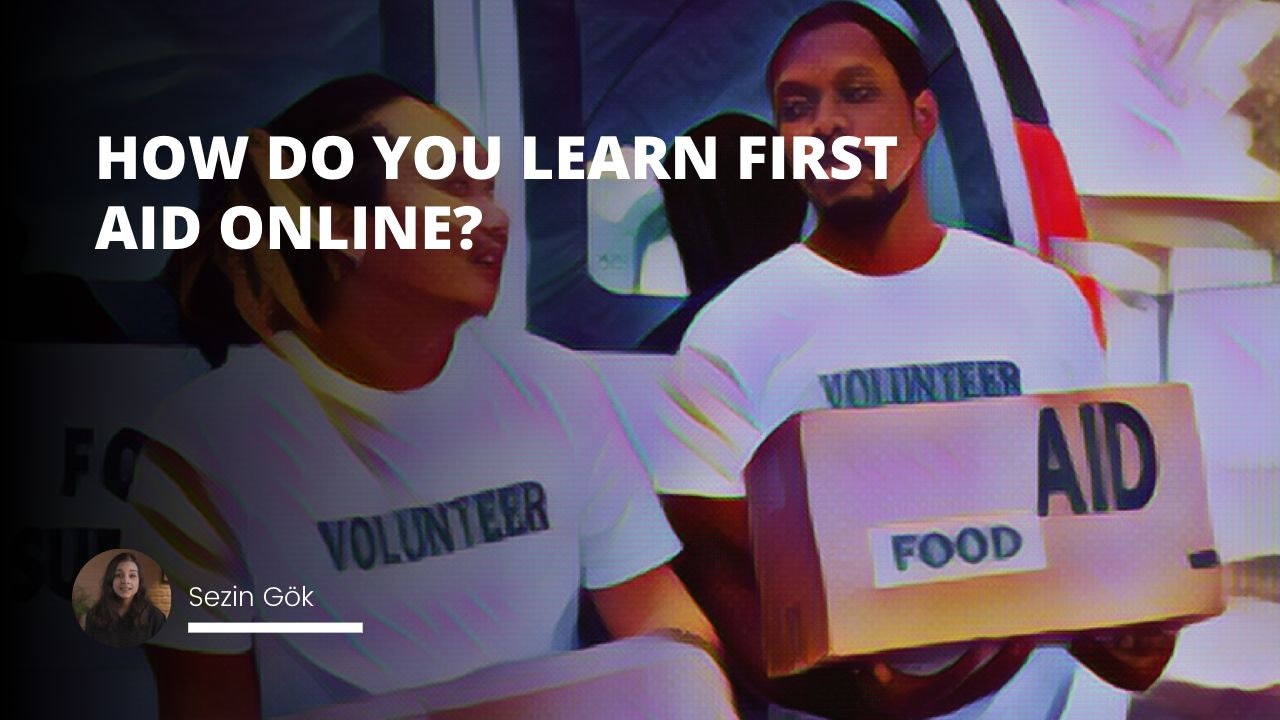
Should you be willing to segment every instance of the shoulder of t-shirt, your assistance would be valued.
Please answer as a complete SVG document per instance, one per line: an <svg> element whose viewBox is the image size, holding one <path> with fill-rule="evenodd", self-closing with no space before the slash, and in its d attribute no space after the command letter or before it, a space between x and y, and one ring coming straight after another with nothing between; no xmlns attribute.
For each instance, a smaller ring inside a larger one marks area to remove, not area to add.
<svg viewBox="0 0 1280 720"><path fill-rule="evenodd" d="M1064 270L1022 249L964 229L949 228L947 242L951 245L953 261L962 265L964 272L989 274L1001 289L1007 292L1034 293L1042 298L1074 303L1084 301L1070 277Z"/></svg>
<svg viewBox="0 0 1280 720"><path fill-rule="evenodd" d="M264 345L234 348L224 364L190 381L160 402L142 429L143 433L160 441L195 432L206 425L218 428L220 434L233 433L237 427L248 428L242 418L257 417L272 408L288 407L296 396L305 395L305 386L284 360Z"/></svg>
<svg viewBox="0 0 1280 720"><path fill-rule="evenodd" d="M787 321L785 315L796 310L793 299L800 283L811 270L810 251L801 243L796 243L767 259L738 278L704 306L691 323L685 335L682 346L693 346L705 350L728 349L739 343L760 335L764 328L773 325L775 320Z"/></svg>
<svg viewBox="0 0 1280 720"><path fill-rule="evenodd" d="M602 382L592 365L583 354L526 331L498 326L486 321L478 321L465 326L460 332L466 335L466 342L472 343L492 359L501 372L505 374L524 392L530 392L557 400L574 395L592 394L596 391L603 392Z"/></svg>

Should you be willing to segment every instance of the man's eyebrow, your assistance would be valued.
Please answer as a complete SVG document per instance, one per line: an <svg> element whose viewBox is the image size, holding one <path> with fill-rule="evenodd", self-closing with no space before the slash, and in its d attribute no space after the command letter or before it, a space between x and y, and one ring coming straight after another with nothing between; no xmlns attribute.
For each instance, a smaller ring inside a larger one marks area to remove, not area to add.
<svg viewBox="0 0 1280 720"><path fill-rule="evenodd" d="M779 83L775 91L775 96L794 95L811 95L815 93L815 88L808 84L792 80Z"/></svg>
<svg viewBox="0 0 1280 720"><path fill-rule="evenodd" d="M875 69L868 65L860 64L841 68L838 72L835 79L837 83L845 83L856 80L875 79L877 76Z"/></svg>

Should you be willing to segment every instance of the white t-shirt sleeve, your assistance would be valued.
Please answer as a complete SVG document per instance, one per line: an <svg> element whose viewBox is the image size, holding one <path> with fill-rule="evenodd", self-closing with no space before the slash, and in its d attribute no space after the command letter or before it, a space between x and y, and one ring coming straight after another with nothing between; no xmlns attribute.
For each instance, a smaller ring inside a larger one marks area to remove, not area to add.
<svg viewBox="0 0 1280 720"><path fill-rule="evenodd" d="M665 430L665 444L654 453L653 464L654 482L658 492L713 497L741 497L746 495L741 472L763 438L755 416L754 403L741 377L724 358L695 344L686 343L676 356L670 372L662 384L659 414Z"/></svg>
<svg viewBox="0 0 1280 720"><path fill-rule="evenodd" d="M579 530L583 586L590 590L617 585L669 562L681 549L633 447L624 434L621 424L606 396L601 391L601 417L592 419L599 425L593 433L599 441L584 447L583 461L592 489Z"/></svg>
<svg viewBox="0 0 1280 720"><path fill-rule="evenodd" d="M1066 384L1061 390L1090 389L1104 386L1107 382L1103 346L1094 328L1092 311L1082 291L1065 271L1056 271L1060 281L1051 287L1058 293L1052 305L1063 309L1061 326L1054 328L1062 342L1056 354L1065 366L1064 373Z"/></svg>
<svg viewBox="0 0 1280 720"><path fill-rule="evenodd" d="M128 543L153 557L168 576L172 587L173 602L169 625L150 643L182 650L215 653L237 653L252 649L251 636L244 634L193 634L188 632L188 622L247 622L255 619L253 607L193 606L191 590L198 587L197 593L253 588L253 584L230 531L211 501L203 479L180 463L170 465L159 455L155 460L149 452L139 458L129 496L131 517L126 530Z"/></svg>

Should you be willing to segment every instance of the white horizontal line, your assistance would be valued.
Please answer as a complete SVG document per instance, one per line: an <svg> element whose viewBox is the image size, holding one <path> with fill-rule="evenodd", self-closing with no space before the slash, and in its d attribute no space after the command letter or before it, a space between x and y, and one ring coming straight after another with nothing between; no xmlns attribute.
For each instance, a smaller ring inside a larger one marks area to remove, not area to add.
<svg viewBox="0 0 1280 720"><path fill-rule="evenodd" d="M303 633L316 634L363 634L363 622L188 622L188 634L239 634L244 633L267 634Z"/></svg>

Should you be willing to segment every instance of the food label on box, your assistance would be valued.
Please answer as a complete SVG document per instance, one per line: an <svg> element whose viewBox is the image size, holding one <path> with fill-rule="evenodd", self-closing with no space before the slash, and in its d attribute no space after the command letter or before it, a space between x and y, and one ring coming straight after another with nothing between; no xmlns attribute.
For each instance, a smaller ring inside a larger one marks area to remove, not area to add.
<svg viewBox="0 0 1280 720"><path fill-rule="evenodd" d="M946 518L926 523L906 523L870 528L868 533L874 573L874 586L878 589L906 585L959 580L984 576L1042 570L1047 567L1044 541L1039 518L1030 512Z"/></svg>

